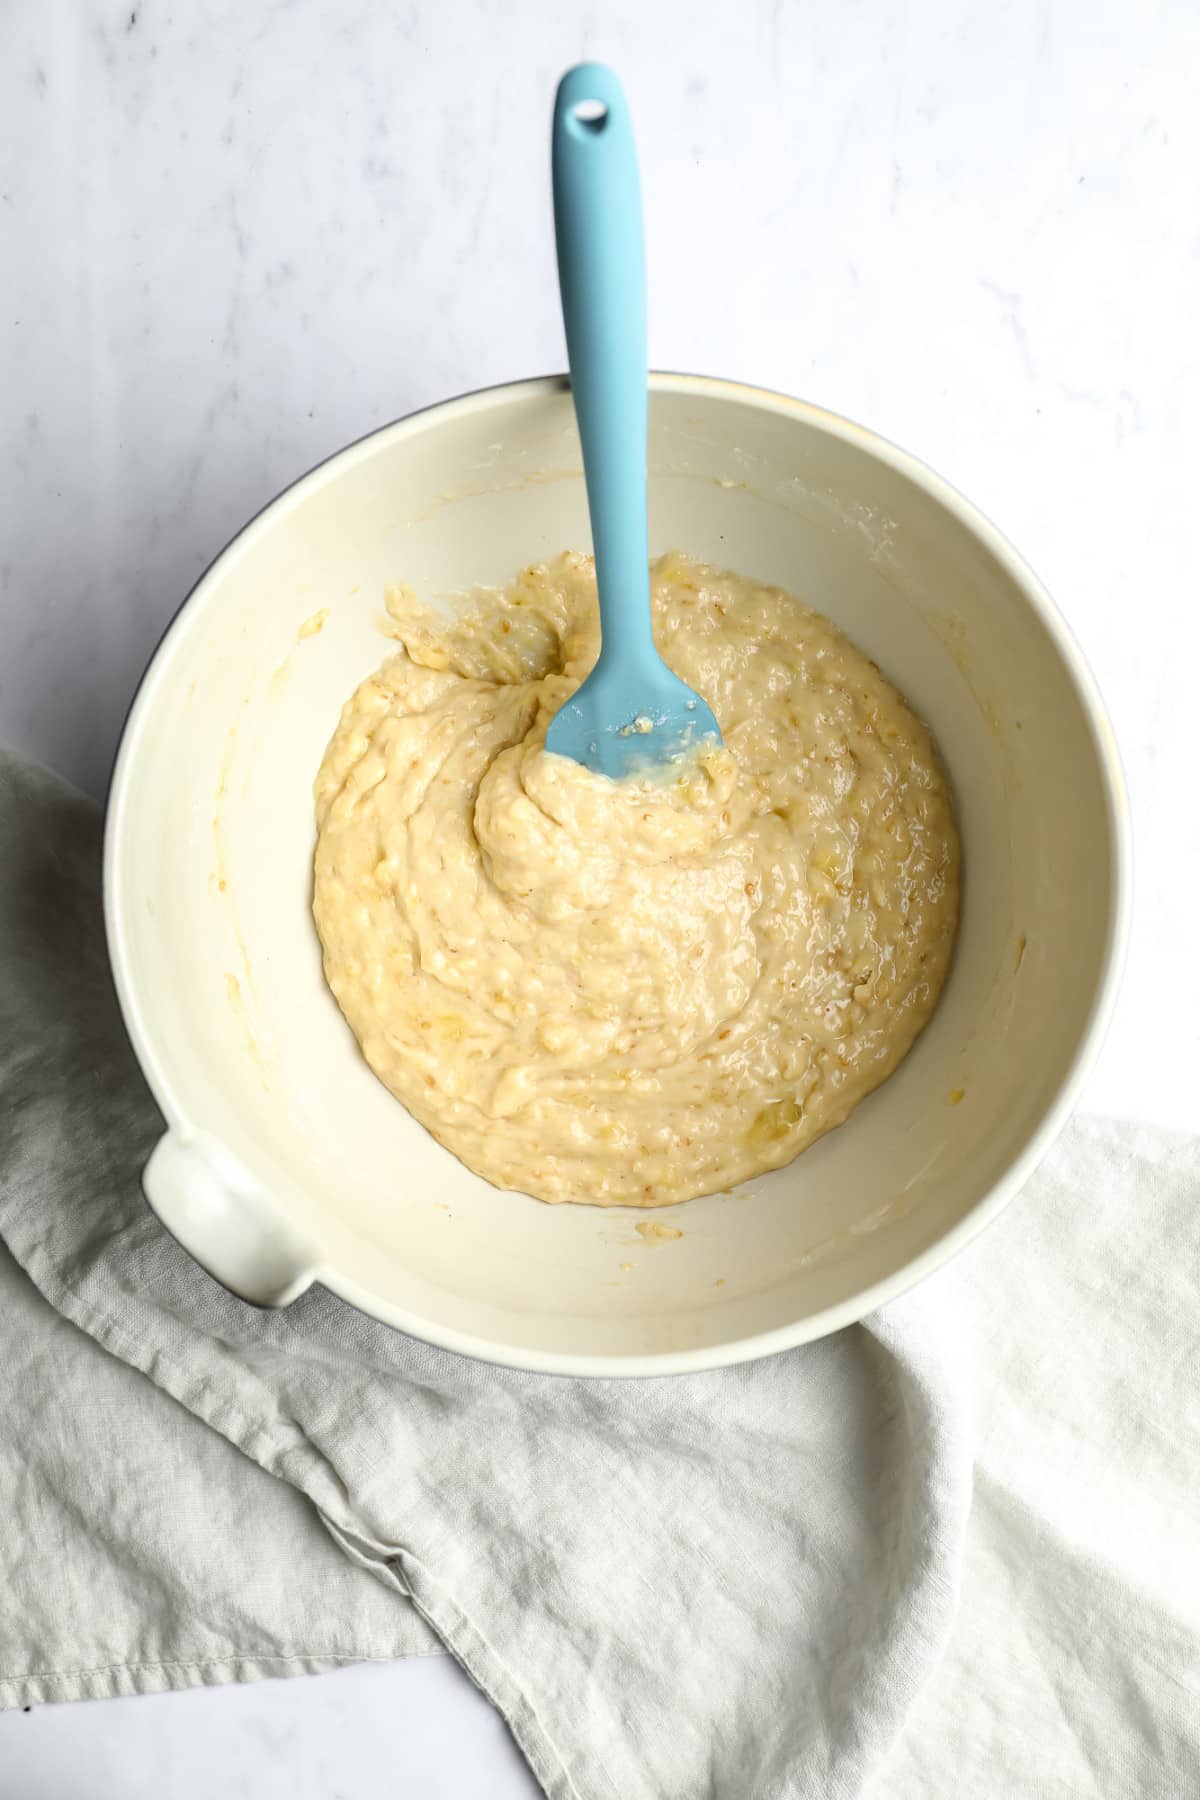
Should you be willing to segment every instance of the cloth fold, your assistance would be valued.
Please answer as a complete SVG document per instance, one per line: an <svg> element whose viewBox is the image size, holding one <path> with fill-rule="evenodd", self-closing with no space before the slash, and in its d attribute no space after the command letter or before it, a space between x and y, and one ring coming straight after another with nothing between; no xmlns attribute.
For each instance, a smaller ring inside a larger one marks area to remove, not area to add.
<svg viewBox="0 0 1200 1800"><path fill-rule="evenodd" d="M1196 1759L1198 1591L1191 1524L1197 1483L1195 1283L1199 1155L1179 1139L1077 1126L1003 1221L945 1273L865 1325L771 1360L709 1375L635 1383L569 1381L489 1369L402 1337L317 1289L280 1314L250 1309L208 1280L157 1223L140 1195L139 1170L160 1125L126 1043L109 981L98 906L99 817L53 777L0 759L0 1234L45 1301L112 1357L110 1369L137 1390L193 1428L194 1463L179 1434L172 1465L190 1484L225 1481L223 1438L246 1455L240 1480L266 1469L341 1549L340 1582L371 1586L370 1608L337 1604L344 1631L364 1644L394 1605L396 1642L415 1649L423 1619L501 1709L545 1792L555 1800L794 1800L807 1796L1174 1793ZM34 1456L35 1476L75 1504L83 1538L102 1471L100 1511L128 1510L127 1484L94 1437L76 1468ZM192 1603L207 1617L230 1604L195 1556L188 1570ZM328 1563L290 1551L298 1594L328 1594ZM73 1623L39 1651L66 1671L79 1663ZM1038 1720L1047 1766L1031 1778L1026 1718ZM154 1614L158 1596L129 1572L134 1604ZM1168 1534L1160 1551L1141 1539L1146 1520ZM152 1469L160 1429L155 1423L139 1453ZM967 1537L973 1463L980 1490Z"/></svg>

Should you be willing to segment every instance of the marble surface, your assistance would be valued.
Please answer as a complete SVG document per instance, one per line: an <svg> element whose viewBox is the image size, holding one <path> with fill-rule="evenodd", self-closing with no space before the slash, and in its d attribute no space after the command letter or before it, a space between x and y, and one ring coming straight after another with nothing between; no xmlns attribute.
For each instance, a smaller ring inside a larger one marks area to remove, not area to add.
<svg viewBox="0 0 1200 1800"><path fill-rule="evenodd" d="M1193 921L1198 853L1194 690L1200 665L1193 488L1200 463L1200 243L1196 220L1200 12L1187 0L1131 8L1111 0L864 0L836 7L758 0L727 10L668 0L513 0L504 8L407 0L387 9L352 0L50 0L0 17L5 263L0 480L0 731L101 793L130 691L168 618L206 563L247 517L311 463L390 418L460 390L563 366L548 198L548 114L555 76L580 55L603 55L623 72L638 121L646 194L653 362L781 387L863 420L922 456L974 498L1031 558L1080 637L1111 706L1131 782L1138 844L1137 908L1124 997L1087 1101L1093 1108L1195 1127L1200 1008ZM533 1788L488 1709L445 1661L241 1689L0 1717L0 1765L23 1800L82 1792L70 1770L89 1768L88 1800L181 1800L190 1795L517 1796Z"/></svg>

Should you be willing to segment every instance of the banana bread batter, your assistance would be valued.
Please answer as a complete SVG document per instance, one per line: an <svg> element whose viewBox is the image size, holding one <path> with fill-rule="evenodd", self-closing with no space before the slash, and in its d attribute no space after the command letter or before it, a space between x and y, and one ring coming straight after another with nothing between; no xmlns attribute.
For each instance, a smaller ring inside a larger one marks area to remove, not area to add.
<svg viewBox="0 0 1200 1800"><path fill-rule="evenodd" d="M651 571L656 641L667 662L715 708L725 739L663 775L615 783L543 750L547 722L591 667L599 642L592 559L574 553L526 570L506 593L480 592L451 617L393 589L387 603L402 648L349 699L316 781L315 915L328 982L376 1075L436 1138L488 1181L551 1201L657 1207L723 1188L789 1162L889 1076L929 1018L946 975L957 922L959 849L946 781L928 731L875 666L825 618L784 593L670 553Z"/></svg>

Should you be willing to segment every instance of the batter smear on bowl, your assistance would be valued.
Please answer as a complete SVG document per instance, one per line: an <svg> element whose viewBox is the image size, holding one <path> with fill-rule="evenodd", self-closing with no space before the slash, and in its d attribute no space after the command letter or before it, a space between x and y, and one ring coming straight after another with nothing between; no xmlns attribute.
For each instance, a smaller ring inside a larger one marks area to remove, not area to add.
<svg viewBox="0 0 1200 1800"><path fill-rule="evenodd" d="M527 569L506 592L479 592L451 616L393 589L387 605L402 647L347 703L316 780L315 914L328 982L376 1075L438 1140L488 1181L550 1201L658 1207L724 1188L788 1163L890 1075L931 1016L949 965L958 915L959 847L946 780L929 732L879 670L826 619L787 594L669 553L651 571L656 643L668 664L713 706L725 739L665 772L614 782L544 750L547 723L593 664L599 639L592 559L575 553Z"/></svg>

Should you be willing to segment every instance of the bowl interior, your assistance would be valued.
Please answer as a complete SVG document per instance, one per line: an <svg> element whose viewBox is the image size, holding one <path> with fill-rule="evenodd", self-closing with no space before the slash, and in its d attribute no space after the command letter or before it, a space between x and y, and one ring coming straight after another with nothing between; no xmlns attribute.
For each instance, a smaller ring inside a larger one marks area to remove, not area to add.
<svg viewBox="0 0 1200 1800"><path fill-rule="evenodd" d="M789 589L834 617L931 722L954 781L964 842L964 905L957 957L938 1014L900 1070L847 1124L779 1173L657 1215L544 1204L489 1188L431 1140L371 1076L324 983L311 915L312 781L343 701L392 648L380 629L384 587L401 579L429 597L507 580L522 564L590 543L577 435L565 385L533 382L455 402L379 433L318 469L255 521L207 574L164 642L134 707L114 783L108 893L114 960L134 1043L168 1118L214 1135L248 1168L315 1248L323 1280L378 1315L441 1342L531 1366L632 1368L637 1358L718 1361L771 1333L793 1341L855 1316L976 1226L1023 1167L1061 1102L1105 988L1119 909L1118 840L1109 752L1061 633L1004 547L940 486L864 432L809 409L720 383L659 377L650 406L651 549L677 548ZM658 1218L683 1236L649 1244L634 1226Z"/></svg>

